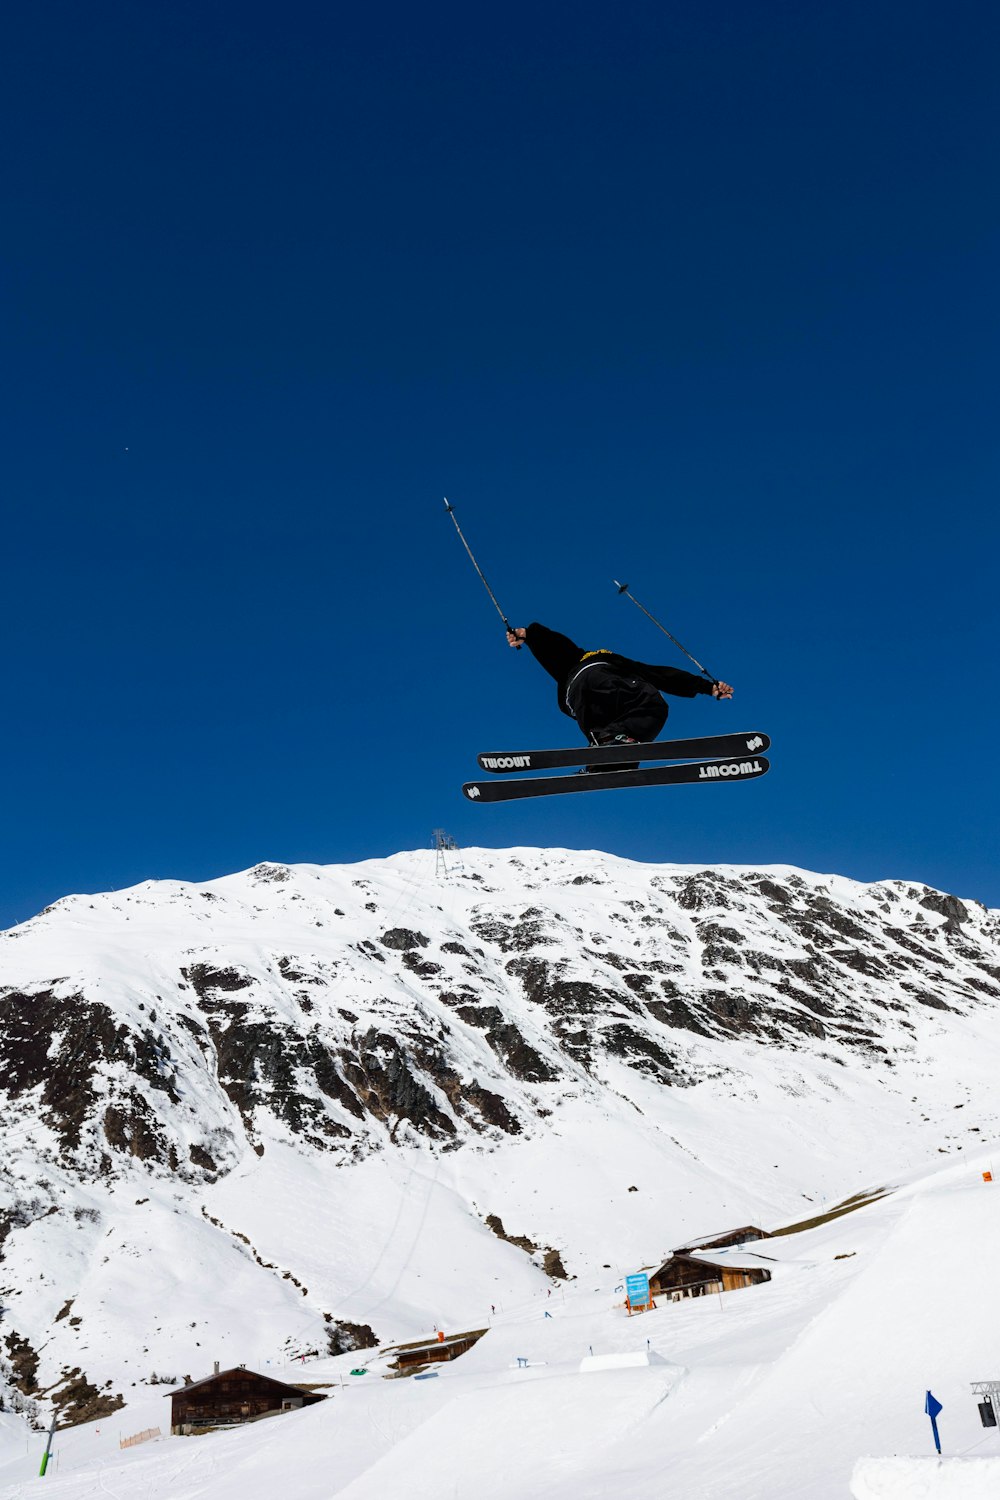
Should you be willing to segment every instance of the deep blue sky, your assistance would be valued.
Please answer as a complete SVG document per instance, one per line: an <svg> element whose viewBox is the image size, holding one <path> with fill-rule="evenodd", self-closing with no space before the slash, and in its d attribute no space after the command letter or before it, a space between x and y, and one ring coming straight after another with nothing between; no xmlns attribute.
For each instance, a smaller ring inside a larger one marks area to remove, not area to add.
<svg viewBox="0 0 1000 1500"><path fill-rule="evenodd" d="M997 414L1000 13L988 3L691 3L428 5L37 3L6 10L0 40L4 176L3 699L0 923L17 921L59 895L163 876L203 879L265 859L341 861L426 845L435 826L466 844L564 844L659 860L789 862L863 878L912 877L997 904ZM571 743L576 733L528 654L513 654L446 518L448 494L507 612L646 659L685 663L610 583L616 575L736 690L733 704L676 702L671 733L762 727L773 735L772 773L765 781L476 808L459 796L478 749Z"/></svg>

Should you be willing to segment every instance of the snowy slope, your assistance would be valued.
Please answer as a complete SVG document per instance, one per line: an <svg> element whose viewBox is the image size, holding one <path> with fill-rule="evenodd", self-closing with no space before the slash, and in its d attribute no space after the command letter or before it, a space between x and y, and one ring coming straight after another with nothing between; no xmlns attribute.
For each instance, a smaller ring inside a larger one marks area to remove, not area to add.
<svg viewBox="0 0 1000 1500"><path fill-rule="evenodd" d="M55 1468L45 1483L57 1500L112 1494L119 1500L269 1500L276 1491L303 1500L374 1500L405 1494L419 1500L450 1494L525 1500L660 1500L665 1493L682 1500L847 1500L852 1472L867 1470L872 1480L858 1495L917 1496L918 1465L858 1462L866 1455L926 1455L932 1450L922 1395L930 1387L945 1406L940 1421L946 1456L963 1459L952 1471L933 1470L926 1493L955 1499L994 1493L983 1485L1000 1465L1000 1439L981 1430L968 1382L995 1370L1000 1284L987 1270L997 1259L999 1187L982 1183L983 1155L904 1182L878 1201L807 1230L728 1252L737 1265L766 1257L774 1280L749 1290L672 1305L628 1320L612 1279L568 1284L554 1297L503 1316L471 1352L427 1382L384 1380L385 1356L370 1354L366 1376L351 1377L352 1355L309 1363L308 1379L326 1384L330 1399L317 1407L228 1434L162 1440L122 1454L118 1437L162 1422L166 1401L148 1394L111 1418L57 1435ZM36 1471L42 1443L38 1434L26 1456L23 1442L0 1447L0 1500L21 1500L22 1486ZM585 1370L593 1354L644 1353L648 1346L661 1357L647 1368Z"/></svg>
<svg viewBox="0 0 1000 1500"><path fill-rule="evenodd" d="M559 1271L605 1289L682 1243L749 1222L771 1227L996 1138L1000 918L978 905L901 881L867 885L795 870L644 866L594 852L470 851L439 881L429 851L347 867L265 866L201 886L159 881L109 895L71 897L0 937L0 1084L4 1091L0 1185L0 1376L11 1404L43 1420L53 1401L73 1421L140 1397L152 1375L206 1374L213 1360L282 1369L291 1356L517 1318L541 1306ZM528 1248L499 1239L495 1217Z"/></svg>

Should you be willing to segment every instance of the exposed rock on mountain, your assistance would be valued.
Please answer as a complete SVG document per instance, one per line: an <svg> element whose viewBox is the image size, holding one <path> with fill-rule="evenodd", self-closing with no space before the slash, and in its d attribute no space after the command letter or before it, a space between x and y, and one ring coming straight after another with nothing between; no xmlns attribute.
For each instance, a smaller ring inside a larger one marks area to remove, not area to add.
<svg viewBox="0 0 1000 1500"><path fill-rule="evenodd" d="M821 1183L836 1191L856 1186L864 1138L888 1168L962 1143L996 1121L989 1079L1000 1061L994 1016L1000 995L1000 914L906 881L865 885L789 869L649 867L594 853L471 851L445 881L434 880L434 855L416 854L344 868L264 866L201 886L157 881L115 894L69 897L0 937L0 1289L4 1319L0 1376L25 1399L91 1403L153 1359L166 1368L197 1363L196 1350L236 1326L227 1291L240 1283L271 1349L371 1336L381 1314L420 1325L446 1294L417 1287L408 1264L392 1269L397 1246L447 1232L458 1278L468 1236L483 1236L513 1278L542 1273L482 1222L515 1222L560 1271L633 1254L644 1259L699 1226L689 1219L745 1204L747 1219L801 1204ZM110 1348L108 1300L121 1295L147 1330L138 1349ZM628 1205L615 1207L623 1160L635 1152L647 1179ZM130 1262L142 1265L157 1290L145 1299ZM207 1309L203 1281L220 1288Z"/></svg>

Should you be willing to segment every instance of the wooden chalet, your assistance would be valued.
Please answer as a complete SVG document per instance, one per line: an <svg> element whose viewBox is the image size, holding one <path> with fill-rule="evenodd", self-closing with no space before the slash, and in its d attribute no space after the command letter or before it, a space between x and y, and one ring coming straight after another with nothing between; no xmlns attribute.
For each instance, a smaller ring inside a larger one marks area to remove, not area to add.
<svg viewBox="0 0 1000 1500"><path fill-rule="evenodd" d="M677 1249L650 1277L651 1294L674 1301L738 1289L770 1281L770 1272L762 1267L743 1268L712 1260L711 1251L740 1245L765 1238L767 1232L755 1226L744 1226L721 1236Z"/></svg>
<svg viewBox="0 0 1000 1500"><path fill-rule="evenodd" d="M222 1372L216 1364L214 1374L198 1381L188 1382L171 1392L171 1431L173 1435L191 1434L206 1429L243 1424L286 1411L298 1409L326 1399L324 1395L306 1390L240 1366Z"/></svg>
<svg viewBox="0 0 1000 1500"><path fill-rule="evenodd" d="M396 1354L391 1366L398 1375L412 1374L429 1365L452 1361L471 1349L488 1330L484 1328L446 1337L442 1332L432 1341L422 1341L393 1347L385 1352Z"/></svg>

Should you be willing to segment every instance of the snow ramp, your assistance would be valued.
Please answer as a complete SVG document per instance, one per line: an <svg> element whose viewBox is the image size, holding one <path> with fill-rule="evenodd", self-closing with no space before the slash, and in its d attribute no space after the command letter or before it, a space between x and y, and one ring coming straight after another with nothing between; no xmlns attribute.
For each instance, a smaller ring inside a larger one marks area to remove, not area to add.
<svg viewBox="0 0 1000 1500"><path fill-rule="evenodd" d="M596 1372L583 1379L577 1374L507 1384L458 1396L342 1490L335 1491L338 1500L382 1500L391 1495L406 1495L408 1500L440 1500L443 1494L475 1495L476 1500L527 1500L545 1495L554 1484L588 1475L604 1451L641 1424L667 1398L682 1374L676 1367L666 1365Z"/></svg>
<svg viewBox="0 0 1000 1500"><path fill-rule="evenodd" d="M855 1500L995 1500L1000 1494L1000 1458L863 1458L856 1463L851 1481L851 1493Z"/></svg>

